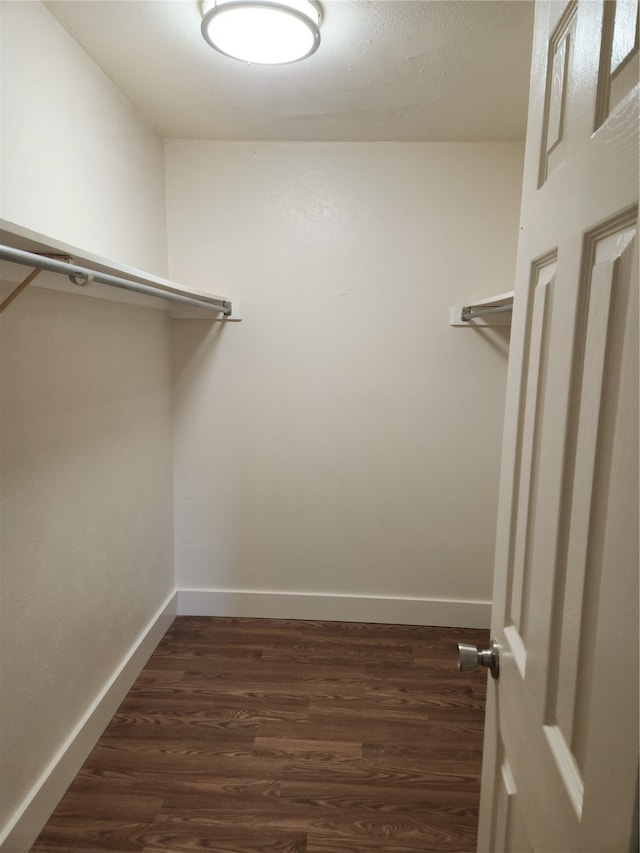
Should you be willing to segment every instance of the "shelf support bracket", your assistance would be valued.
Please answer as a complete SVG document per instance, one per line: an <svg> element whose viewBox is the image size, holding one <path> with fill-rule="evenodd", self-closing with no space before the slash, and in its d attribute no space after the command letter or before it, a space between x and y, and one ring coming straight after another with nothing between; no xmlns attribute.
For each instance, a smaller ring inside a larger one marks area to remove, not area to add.
<svg viewBox="0 0 640 853"><path fill-rule="evenodd" d="M26 288L42 271L39 267L32 271L4 300L0 305L0 314L26 289Z"/></svg>

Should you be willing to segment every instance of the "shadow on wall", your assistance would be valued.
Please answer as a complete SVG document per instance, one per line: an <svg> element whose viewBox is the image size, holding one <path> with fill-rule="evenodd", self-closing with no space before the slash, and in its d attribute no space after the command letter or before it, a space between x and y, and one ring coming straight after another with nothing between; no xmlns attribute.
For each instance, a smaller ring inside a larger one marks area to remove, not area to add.
<svg viewBox="0 0 640 853"><path fill-rule="evenodd" d="M173 320L172 349L172 374L174 393L178 393L192 380L196 378L201 367L206 362L211 363L211 359L223 338L227 322L207 319L197 320L190 320ZM188 334L183 333L188 330Z"/></svg>
<svg viewBox="0 0 640 853"><path fill-rule="evenodd" d="M497 353L504 358L505 361L508 361L511 326L501 326L489 327L473 326L474 334L479 336Z"/></svg>

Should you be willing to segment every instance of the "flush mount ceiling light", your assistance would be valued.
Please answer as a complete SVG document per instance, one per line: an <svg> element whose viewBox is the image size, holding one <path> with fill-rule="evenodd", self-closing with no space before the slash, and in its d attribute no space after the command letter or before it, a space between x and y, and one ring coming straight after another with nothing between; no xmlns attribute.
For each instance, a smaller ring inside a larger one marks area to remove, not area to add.
<svg viewBox="0 0 640 853"><path fill-rule="evenodd" d="M262 64L282 64L294 62L307 57L314 53L320 42L320 13L318 7L309 0L205 0L202 4L202 33L205 39L214 49L226 55L249 63Z"/></svg>

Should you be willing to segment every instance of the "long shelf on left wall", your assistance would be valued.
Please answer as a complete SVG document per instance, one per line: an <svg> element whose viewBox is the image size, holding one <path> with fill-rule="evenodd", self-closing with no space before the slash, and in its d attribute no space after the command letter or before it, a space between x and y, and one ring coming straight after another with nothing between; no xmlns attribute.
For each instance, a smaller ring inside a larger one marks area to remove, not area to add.
<svg viewBox="0 0 640 853"><path fill-rule="evenodd" d="M115 263L0 218L0 279L17 282L18 286L5 297L4 307L9 308L10 303L27 286L39 286L66 292L81 293L88 296L161 308L168 311L170 317L178 319L203 319L229 321L241 321L240 304L226 297L201 292L128 266ZM33 271L25 280L24 268L32 267ZM35 279L41 269L42 277Z"/></svg>

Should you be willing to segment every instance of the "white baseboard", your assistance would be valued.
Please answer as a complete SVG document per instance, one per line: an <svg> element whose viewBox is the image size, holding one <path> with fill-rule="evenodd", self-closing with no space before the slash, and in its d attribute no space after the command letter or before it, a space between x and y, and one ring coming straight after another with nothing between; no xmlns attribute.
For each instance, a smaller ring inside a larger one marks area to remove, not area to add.
<svg viewBox="0 0 640 853"><path fill-rule="evenodd" d="M27 853L68 787L128 692L143 667L174 619L177 611L177 595L175 590L146 626L82 719L72 732L57 754L3 830L0 839L0 850L4 853Z"/></svg>
<svg viewBox="0 0 640 853"><path fill-rule="evenodd" d="M492 602L375 596L361 596L205 589L179 589L178 594L178 615L255 617L310 620L345 621L452 627L489 628Z"/></svg>

